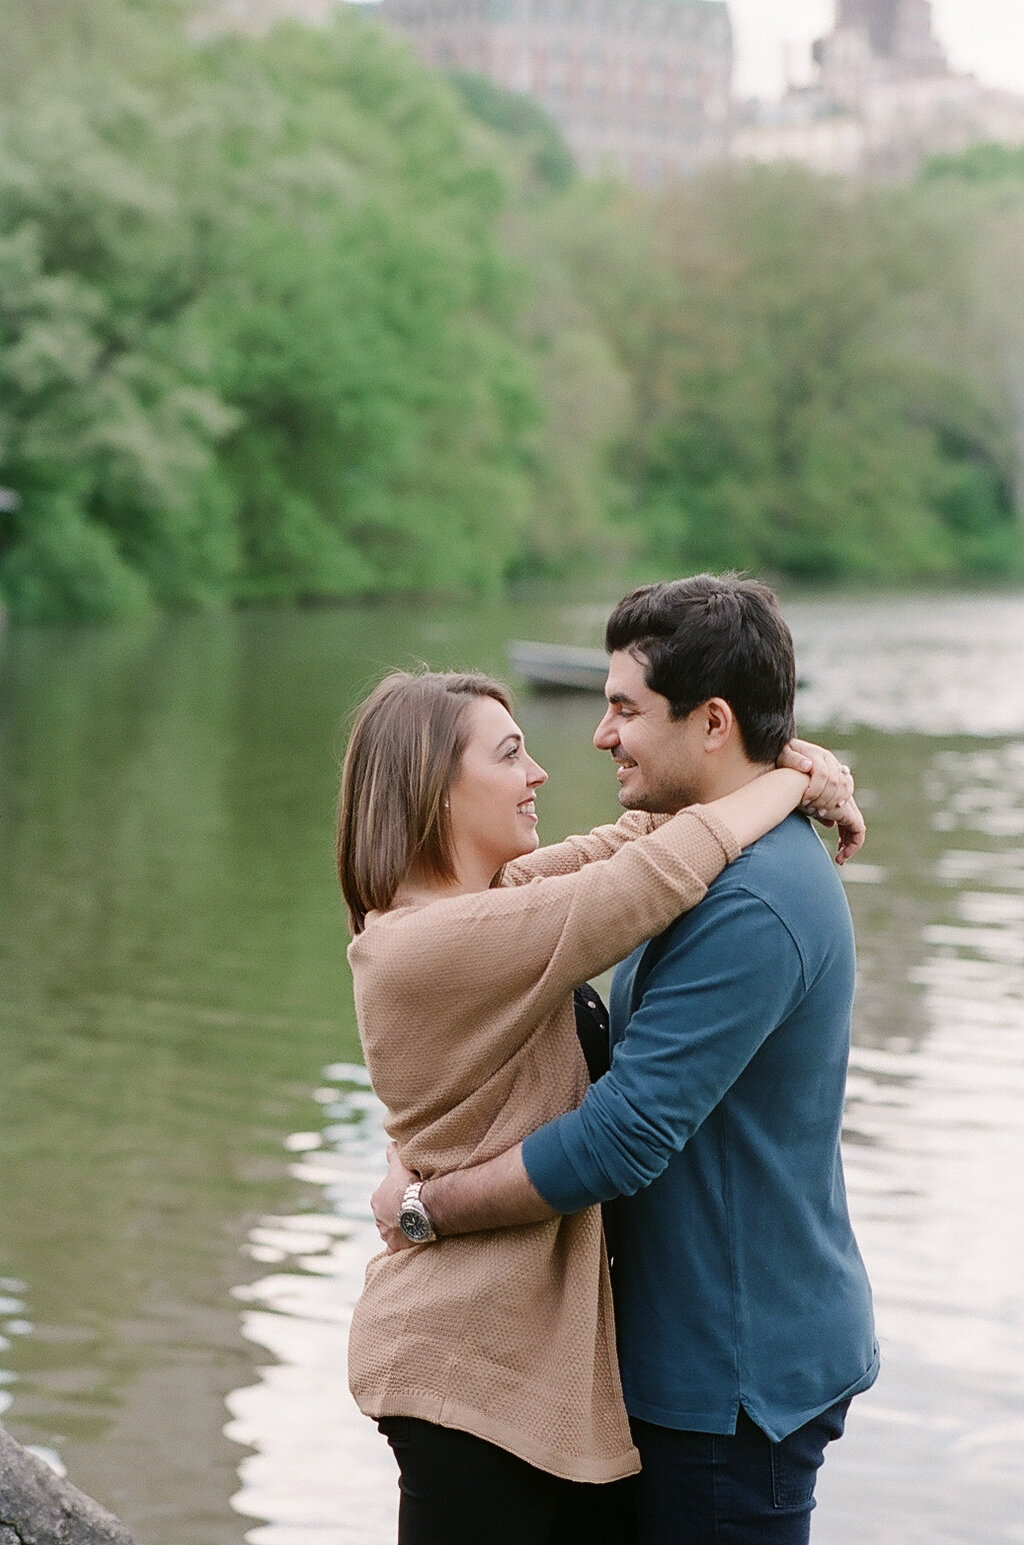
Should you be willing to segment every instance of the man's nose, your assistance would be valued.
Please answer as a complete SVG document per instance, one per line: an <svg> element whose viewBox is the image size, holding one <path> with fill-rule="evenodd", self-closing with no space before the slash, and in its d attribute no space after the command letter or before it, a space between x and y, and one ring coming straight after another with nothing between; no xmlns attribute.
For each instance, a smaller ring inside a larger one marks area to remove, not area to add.
<svg viewBox="0 0 1024 1545"><path fill-rule="evenodd" d="M618 737L612 722L611 712L607 711L599 723L594 733L593 742L597 749L610 750L618 743Z"/></svg>

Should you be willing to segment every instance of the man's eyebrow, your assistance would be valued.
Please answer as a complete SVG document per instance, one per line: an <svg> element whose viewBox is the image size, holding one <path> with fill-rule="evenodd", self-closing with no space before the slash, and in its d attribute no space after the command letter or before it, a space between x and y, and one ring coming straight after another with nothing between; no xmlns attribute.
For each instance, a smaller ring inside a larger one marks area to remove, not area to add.
<svg viewBox="0 0 1024 1545"><path fill-rule="evenodd" d="M623 692L615 692L611 693L606 693L606 699L609 704L619 706L626 705L634 708L638 706L636 701Z"/></svg>

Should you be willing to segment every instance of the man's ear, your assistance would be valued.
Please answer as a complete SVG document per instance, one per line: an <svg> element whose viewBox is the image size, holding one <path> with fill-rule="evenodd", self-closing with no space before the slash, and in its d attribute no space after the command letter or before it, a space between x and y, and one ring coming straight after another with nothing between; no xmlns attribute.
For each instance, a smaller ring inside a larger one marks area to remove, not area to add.
<svg viewBox="0 0 1024 1545"><path fill-rule="evenodd" d="M723 749L732 736L736 723L733 711L727 701L718 696L707 701L703 706L705 721L704 740L706 752L712 753Z"/></svg>

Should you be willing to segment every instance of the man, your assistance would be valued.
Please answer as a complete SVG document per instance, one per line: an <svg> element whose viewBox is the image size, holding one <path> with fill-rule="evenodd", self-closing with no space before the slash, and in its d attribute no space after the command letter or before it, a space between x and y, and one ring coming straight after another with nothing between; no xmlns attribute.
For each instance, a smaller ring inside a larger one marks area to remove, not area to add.
<svg viewBox="0 0 1024 1545"><path fill-rule="evenodd" d="M799 814L744 852L711 887L705 901L617 967L611 997L613 1063L579 1107L487 1164L418 1184L396 1164L373 1202L388 1245L406 1243L395 1222L422 1238L417 1212L424 1211L439 1235L528 1222L615 1199L616 1250L613 1273L622 1386L644 1469L635 1486L642 1545L805 1545L816 1477L826 1443L841 1434L849 1399L875 1381L878 1363L868 1282L850 1226L839 1151L854 981L853 938L845 897L823 846ZM613 759L625 808L667 813L726 794L771 767L792 732L795 673L791 638L770 591L752 581L703 576L641 588L620 602L608 622L607 710L593 738Z"/></svg>

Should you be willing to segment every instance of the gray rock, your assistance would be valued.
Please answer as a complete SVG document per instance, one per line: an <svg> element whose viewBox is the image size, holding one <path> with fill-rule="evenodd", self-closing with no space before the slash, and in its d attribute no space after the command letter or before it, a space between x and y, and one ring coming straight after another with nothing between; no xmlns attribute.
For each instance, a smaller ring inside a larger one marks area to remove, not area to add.
<svg viewBox="0 0 1024 1545"><path fill-rule="evenodd" d="M134 1541L117 1519L79 1489L60 1477L43 1461L25 1450L4 1429L0 1427L0 1545L134 1545Z"/></svg>

